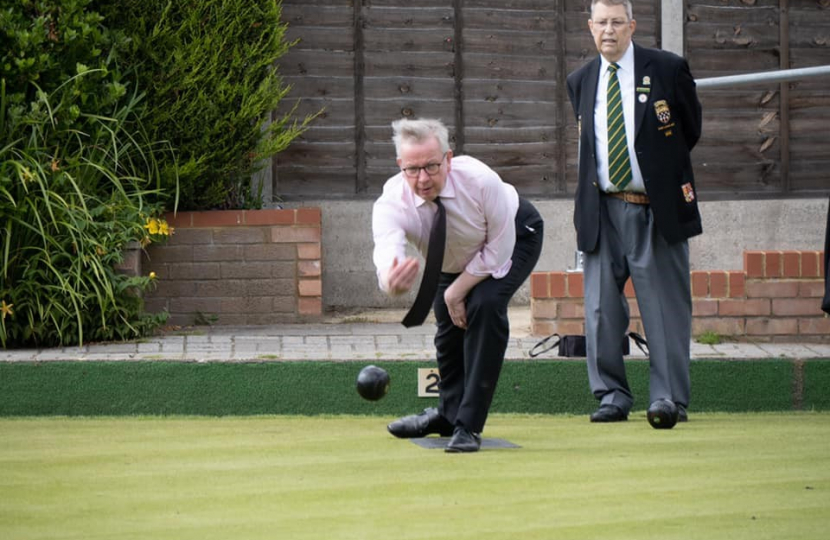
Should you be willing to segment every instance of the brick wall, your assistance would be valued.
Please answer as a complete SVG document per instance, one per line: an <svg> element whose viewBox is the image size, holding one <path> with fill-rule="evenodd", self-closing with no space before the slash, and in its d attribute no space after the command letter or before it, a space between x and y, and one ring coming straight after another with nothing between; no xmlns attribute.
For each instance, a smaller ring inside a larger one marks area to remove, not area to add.
<svg viewBox="0 0 830 540"><path fill-rule="evenodd" d="M693 335L697 336L708 331L738 339L758 341L830 341L830 318L825 317L820 307L824 289L824 254L819 251L745 251L744 256L744 269L740 271L693 271L690 275L693 301ZM533 335L566 334L584 334L583 275L577 272L534 272L531 277L531 322ZM643 333L642 326L631 280L624 287L629 301L632 330Z"/></svg>
<svg viewBox="0 0 830 540"><path fill-rule="evenodd" d="M158 278L157 288L145 294L147 310L153 312L167 310L170 315L169 324L190 325L207 320L219 325L253 325L295 322L316 318L322 315L321 214L319 207L280 210L184 212L164 216L175 231L166 245L149 245L142 261L142 273L155 272Z"/></svg>

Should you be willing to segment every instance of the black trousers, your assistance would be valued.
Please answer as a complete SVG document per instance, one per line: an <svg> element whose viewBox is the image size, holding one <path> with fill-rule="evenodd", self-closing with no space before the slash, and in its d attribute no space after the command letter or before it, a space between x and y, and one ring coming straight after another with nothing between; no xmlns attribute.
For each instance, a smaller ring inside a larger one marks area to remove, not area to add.
<svg viewBox="0 0 830 540"><path fill-rule="evenodd" d="M444 291L460 274L442 273L433 307L437 323L437 332L434 340L440 377L439 394L439 412L453 425L460 425L473 432L480 433L484 427L496 388L509 338L508 304L518 289L528 278L540 256L543 240L543 220L534 206L529 202L521 198L516 218L517 241L512 256L512 266L507 275L500 279L487 278L472 289L466 298L467 329L461 329L453 324L444 300Z"/></svg>

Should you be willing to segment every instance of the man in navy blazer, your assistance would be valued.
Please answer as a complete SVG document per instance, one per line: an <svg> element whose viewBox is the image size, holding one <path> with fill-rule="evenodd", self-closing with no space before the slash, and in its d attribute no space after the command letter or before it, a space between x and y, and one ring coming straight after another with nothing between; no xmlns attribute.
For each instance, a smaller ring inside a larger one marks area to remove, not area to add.
<svg viewBox="0 0 830 540"><path fill-rule="evenodd" d="M632 40L636 26L630 0L592 0L589 24L599 55L567 77L567 89L579 126L579 168L574 217L578 249L584 253L585 318L589 379L592 392L601 404L590 420L594 422L625 421L634 402L624 369L622 346L629 324L629 307L623 292L627 279L632 278L650 354L650 403L667 398L678 406L681 421L686 420L690 394L689 368L691 333L691 298L687 239L703 232L690 154L701 135L702 115L693 77L685 59L669 52L637 46ZM620 123L624 123L625 138L619 142ZM616 157L612 147L628 149Z"/></svg>

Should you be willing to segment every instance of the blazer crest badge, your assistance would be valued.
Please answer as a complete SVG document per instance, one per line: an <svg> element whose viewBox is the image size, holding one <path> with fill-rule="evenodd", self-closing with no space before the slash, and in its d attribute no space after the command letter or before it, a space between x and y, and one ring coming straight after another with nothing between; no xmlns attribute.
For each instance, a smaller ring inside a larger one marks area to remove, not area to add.
<svg viewBox="0 0 830 540"><path fill-rule="evenodd" d="M691 203L695 200L695 196L694 189L691 183L684 183L681 187L683 193L684 199L686 203Z"/></svg>
<svg viewBox="0 0 830 540"><path fill-rule="evenodd" d="M659 100L654 103L655 112L658 119L662 124L668 124L671 119L671 115L669 107L667 101L663 100Z"/></svg>

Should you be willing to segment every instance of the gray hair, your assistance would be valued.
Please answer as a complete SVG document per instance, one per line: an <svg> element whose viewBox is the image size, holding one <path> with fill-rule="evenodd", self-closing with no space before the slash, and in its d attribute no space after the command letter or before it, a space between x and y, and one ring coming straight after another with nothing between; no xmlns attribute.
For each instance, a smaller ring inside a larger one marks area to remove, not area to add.
<svg viewBox="0 0 830 540"><path fill-rule="evenodd" d="M591 17L593 17L594 6L599 3L601 3L609 6L620 5L625 7L627 16L629 20L633 20L633 6L631 0L592 0L591 5Z"/></svg>
<svg viewBox="0 0 830 540"><path fill-rule="evenodd" d="M435 137L438 140L442 154L450 151L448 130L444 124L438 119L409 119L403 118L392 122L393 136L393 141L395 145L397 158L401 156L401 146L406 143L414 142L419 143L426 141L431 137Z"/></svg>

